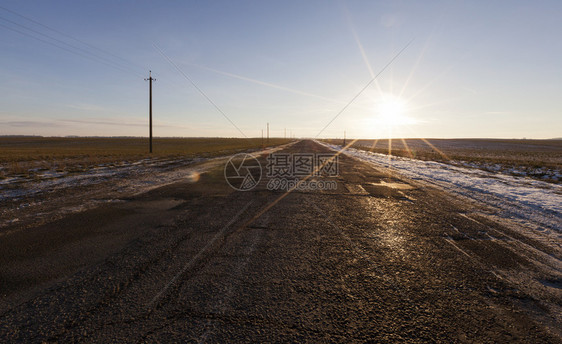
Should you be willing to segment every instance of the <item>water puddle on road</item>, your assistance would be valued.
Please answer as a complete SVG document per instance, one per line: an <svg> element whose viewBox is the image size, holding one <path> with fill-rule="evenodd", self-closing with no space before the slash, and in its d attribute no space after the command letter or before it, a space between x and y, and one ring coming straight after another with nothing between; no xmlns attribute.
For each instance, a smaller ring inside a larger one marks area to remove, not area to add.
<svg viewBox="0 0 562 344"><path fill-rule="evenodd" d="M403 192L406 191L415 189L416 188L408 184L394 181L388 182L382 180L378 182L372 182L363 184L364 189L372 196L377 197L387 197L404 200L413 201L416 199L411 198Z"/></svg>
<svg viewBox="0 0 562 344"><path fill-rule="evenodd" d="M368 183L375 186L382 186L394 189L401 190L411 190L416 188L414 186L405 183L393 182L386 182L383 180L381 180L380 183Z"/></svg>

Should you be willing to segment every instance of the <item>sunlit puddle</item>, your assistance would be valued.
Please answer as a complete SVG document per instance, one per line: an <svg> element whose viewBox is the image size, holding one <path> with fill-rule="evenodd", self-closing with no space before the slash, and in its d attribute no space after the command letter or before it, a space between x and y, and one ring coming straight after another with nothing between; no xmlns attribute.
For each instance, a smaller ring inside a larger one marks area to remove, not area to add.
<svg viewBox="0 0 562 344"><path fill-rule="evenodd" d="M378 182L372 182L364 184L365 189L371 196L378 197L395 198L393 199L406 200L412 202L416 200L406 195L404 191L411 190L415 189L415 187L405 183L393 181L394 182L388 182L382 180Z"/></svg>
<svg viewBox="0 0 562 344"><path fill-rule="evenodd" d="M399 190L410 190L414 189L414 187L410 185L405 183L393 182L386 182L382 180L378 183L367 183L374 186L381 186Z"/></svg>

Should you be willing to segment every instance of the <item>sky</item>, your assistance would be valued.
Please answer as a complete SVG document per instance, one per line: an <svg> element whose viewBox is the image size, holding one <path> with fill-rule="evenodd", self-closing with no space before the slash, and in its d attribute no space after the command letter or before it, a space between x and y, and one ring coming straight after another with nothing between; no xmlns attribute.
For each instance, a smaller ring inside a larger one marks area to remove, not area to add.
<svg viewBox="0 0 562 344"><path fill-rule="evenodd" d="M0 135L87 136L148 136L148 82L144 80L152 70L154 135L181 137L260 137L269 122L270 136L340 138L345 134L349 138L418 137L431 138L562 138L562 1L291 1L256 0L252 1L104 1L56 1L0 0Z"/></svg>

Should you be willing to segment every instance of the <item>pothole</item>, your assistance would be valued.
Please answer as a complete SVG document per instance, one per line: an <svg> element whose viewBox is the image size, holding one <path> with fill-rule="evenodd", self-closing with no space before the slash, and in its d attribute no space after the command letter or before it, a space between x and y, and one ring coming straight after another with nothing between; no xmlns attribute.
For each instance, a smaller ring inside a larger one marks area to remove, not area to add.
<svg viewBox="0 0 562 344"><path fill-rule="evenodd" d="M348 183L344 184L347 189L348 189L349 193L357 195L367 195L369 194L361 185L357 184L349 184Z"/></svg>

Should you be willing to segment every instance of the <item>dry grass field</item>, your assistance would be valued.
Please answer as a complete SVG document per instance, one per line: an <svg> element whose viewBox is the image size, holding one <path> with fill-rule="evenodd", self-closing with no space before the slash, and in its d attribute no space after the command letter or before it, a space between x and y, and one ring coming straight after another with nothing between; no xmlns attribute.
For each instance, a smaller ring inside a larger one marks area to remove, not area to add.
<svg viewBox="0 0 562 344"><path fill-rule="evenodd" d="M72 138L50 137L0 137L0 178L4 179L9 177L46 171L67 172L81 172L99 166L112 166L129 165L135 162L142 162L158 160L185 159L200 157L205 158L231 154L236 152L262 148L262 138L243 139L239 138L155 138L153 142L153 154L148 154L148 138ZM271 138L268 145L277 145L291 141L286 139Z"/></svg>

